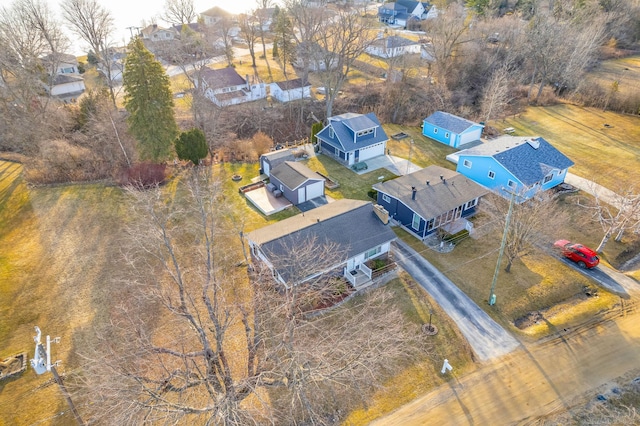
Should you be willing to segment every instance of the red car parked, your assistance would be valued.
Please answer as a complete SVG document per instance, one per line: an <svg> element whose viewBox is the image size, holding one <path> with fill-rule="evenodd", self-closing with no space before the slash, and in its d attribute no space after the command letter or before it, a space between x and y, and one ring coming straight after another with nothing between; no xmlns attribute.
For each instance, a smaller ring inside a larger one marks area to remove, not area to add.
<svg viewBox="0 0 640 426"><path fill-rule="evenodd" d="M577 263L582 268L593 268L599 264L599 259L595 251L583 245L573 243L567 240L559 240L554 243L554 246L561 249L563 256Z"/></svg>

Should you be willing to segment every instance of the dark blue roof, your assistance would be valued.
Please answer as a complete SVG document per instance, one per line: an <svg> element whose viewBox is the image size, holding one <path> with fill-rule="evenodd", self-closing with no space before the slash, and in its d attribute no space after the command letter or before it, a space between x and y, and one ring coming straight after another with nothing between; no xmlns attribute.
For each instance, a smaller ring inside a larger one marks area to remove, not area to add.
<svg viewBox="0 0 640 426"><path fill-rule="evenodd" d="M335 116L329 118L329 124L316 135L316 137L340 149L345 152L351 151L386 141L388 137L382 128L379 121L373 112L365 115L352 113L346 113L341 115ZM356 142L354 144L354 133L374 128L376 132L356 138ZM333 128L334 135L331 137L329 128Z"/></svg>
<svg viewBox="0 0 640 426"><path fill-rule="evenodd" d="M540 181L553 170L563 170L575 165L572 161L549 143L541 137L525 137L503 136L492 141L458 153L460 158L467 155L476 156L492 156L519 180L526 185L531 185Z"/></svg>
<svg viewBox="0 0 640 426"><path fill-rule="evenodd" d="M423 121L431 124L450 131L454 133L460 134L472 126L477 125L478 124L469 120L456 116L452 114L440 111L436 111L428 117Z"/></svg>

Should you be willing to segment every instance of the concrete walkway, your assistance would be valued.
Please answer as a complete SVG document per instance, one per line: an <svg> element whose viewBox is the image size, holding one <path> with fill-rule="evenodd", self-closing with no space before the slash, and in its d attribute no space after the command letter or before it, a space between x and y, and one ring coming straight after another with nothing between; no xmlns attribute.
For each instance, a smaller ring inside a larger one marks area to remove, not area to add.
<svg viewBox="0 0 640 426"><path fill-rule="evenodd" d="M519 347L520 343L497 323L454 284L413 249L401 240L396 240L394 253L397 263L415 279L436 301L447 313L459 328L480 360L485 361L500 357Z"/></svg>
<svg viewBox="0 0 640 426"><path fill-rule="evenodd" d="M421 167L403 158L390 155L385 155L377 157L365 161L368 169L357 172L359 174L364 174L378 169L385 168L395 175L400 176L407 174L412 173L421 169Z"/></svg>
<svg viewBox="0 0 640 426"><path fill-rule="evenodd" d="M592 181L567 172L564 181L569 184L577 188L594 196L596 196L603 201L617 208L619 208L620 197L614 192Z"/></svg>

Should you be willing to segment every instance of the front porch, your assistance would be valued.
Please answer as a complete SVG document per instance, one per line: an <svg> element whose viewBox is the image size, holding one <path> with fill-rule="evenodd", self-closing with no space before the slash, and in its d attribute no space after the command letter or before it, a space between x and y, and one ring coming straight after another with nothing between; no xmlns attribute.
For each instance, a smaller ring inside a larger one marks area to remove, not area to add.
<svg viewBox="0 0 640 426"><path fill-rule="evenodd" d="M356 288L360 287L366 284L371 280L372 274L372 270L364 264L360 264L350 271L349 272L345 266L344 271L344 277Z"/></svg>

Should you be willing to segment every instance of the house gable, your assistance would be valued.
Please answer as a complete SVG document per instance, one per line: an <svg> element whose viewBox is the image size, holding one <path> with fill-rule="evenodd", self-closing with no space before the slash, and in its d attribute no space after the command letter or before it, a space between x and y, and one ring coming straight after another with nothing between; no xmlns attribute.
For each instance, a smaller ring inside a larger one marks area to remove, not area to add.
<svg viewBox="0 0 640 426"><path fill-rule="evenodd" d="M317 138L323 140L345 152L349 152L383 142L387 142L388 138L374 113L370 113L365 115L350 113L340 115L329 118L329 124L316 135Z"/></svg>
<svg viewBox="0 0 640 426"><path fill-rule="evenodd" d="M304 184L310 181L324 181L325 179L304 165L293 161L284 161L273 168L270 176L277 179L281 183L291 190L295 190Z"/></svg>

